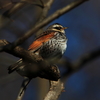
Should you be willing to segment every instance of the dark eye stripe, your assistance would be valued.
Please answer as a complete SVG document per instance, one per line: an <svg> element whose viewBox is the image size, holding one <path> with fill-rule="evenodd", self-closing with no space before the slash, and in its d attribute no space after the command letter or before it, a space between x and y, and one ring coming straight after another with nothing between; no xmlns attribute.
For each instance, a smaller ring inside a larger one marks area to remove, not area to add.
<svg viewBox="0 0 100 100"><path fill-rule="evenodd" d="M53 27L56 29L60 30L62 27Z"/></svg>

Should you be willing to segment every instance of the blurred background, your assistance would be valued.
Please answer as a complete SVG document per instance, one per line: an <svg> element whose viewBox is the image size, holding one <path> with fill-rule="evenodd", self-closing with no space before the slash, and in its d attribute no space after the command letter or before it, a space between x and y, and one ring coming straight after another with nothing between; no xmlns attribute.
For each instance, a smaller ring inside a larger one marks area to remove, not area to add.
<svg viewBox="0 0 100 100"><path fill-rule="evenodd" d="M49 24L48 26L54 23L59 23L65 26L69 27L66 31L66 35L68 38L68 47L66 51L64 56L71 60L70 61L74 62L78 60L81 56L99 48L100 46L100 0L90 0L86 2L75 8L69 12L63 15ZM23 6L12 14L7 14L8 10L9 10L14 6L16 5L16 2L20 2L20 0L0 0L0 39L5 39L11 42L12 42L23 35L26 32L31 29L31 28L38 20L41 15L42 11L41 7L28 3L24 3ZM69 76L65 83L65 92L62 93L59 99L60 100L100 100L100 58L97 58L83 66L85 67ZM3 100L15 100L18 94L23 78L15 72L9 75L7 71L8 66L12 64L18 60L20 58L17 58L9 54L2 52L0 54L0 99ZM23 100L43 100L43 99L47 92L49 88L49 84L48 80L37 78L36 78L32 80L28 86L24 96ZM48 14L48 16L49 16L57 10L69 4L76 0L54 0L54 2ZM34 35L27 39L21 46L26 49L27 49L34 39L35 35ZM40 0L29 0L35 3L40 4ZM45 4L48 0L42 0Z"/></svg>

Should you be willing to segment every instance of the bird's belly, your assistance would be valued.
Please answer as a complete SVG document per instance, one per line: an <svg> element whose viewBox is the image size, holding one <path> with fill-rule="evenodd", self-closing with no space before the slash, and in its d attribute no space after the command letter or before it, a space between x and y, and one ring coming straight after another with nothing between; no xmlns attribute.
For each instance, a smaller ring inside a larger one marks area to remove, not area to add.
<svg viewBox="0 0 100 100"><path fill-rule="evenodd" d="M51 60L56 59L60 59L65 51L67 46L66 45L66 41L64 41L58 40L58 41L54 39L50 40L46 43L44 44L43 45L40 50L40 55L45 59L53 59Z"/></svg>

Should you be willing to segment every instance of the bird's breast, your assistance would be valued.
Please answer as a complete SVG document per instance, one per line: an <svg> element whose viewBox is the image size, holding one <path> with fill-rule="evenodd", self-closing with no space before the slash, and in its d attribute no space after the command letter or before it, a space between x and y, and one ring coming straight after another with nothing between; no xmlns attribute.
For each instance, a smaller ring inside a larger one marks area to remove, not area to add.
<svg viewBox="0 0 100 100"><path fill-rule="evenodd" d="M67 41L64 39L65 40L61 39L62 40L58 39L59 40L55 39L52 39L48 41L49 42L44 43L40 50L40 54L43 58L48 59L48 58L52 59L57 58L61 58L66 49L67 45L66 46Z"/></svg>

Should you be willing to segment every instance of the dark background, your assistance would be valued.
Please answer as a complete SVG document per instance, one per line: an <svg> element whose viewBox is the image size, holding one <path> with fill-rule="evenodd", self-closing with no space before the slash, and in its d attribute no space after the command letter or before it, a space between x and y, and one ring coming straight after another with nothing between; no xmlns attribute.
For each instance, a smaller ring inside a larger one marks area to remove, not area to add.
<svg viewBox="0 0 100 100"><path fill-rule="evenodd" d="M85 54L87 54L92 51L97 49L100 45L100 0L90 0L86 2L75 8L69 12L63 15L49 24L48 26L54 23L59 23L65 26L69 27L66 31L66 35L68 38L68 47L66 51L64 56L68 58L72 61L74 62L78 60L79 58ZM98 58L84 65L84 66L85 67L69 76L65 83L65 92L61 93L60 100L100 100L100 58ZM42 10L41 8L31 4L27 4L22 8L20 9L8 18L8 17L1 15L3 14L15 4L12 4L2 9L0 9L0 39L5 39L11 42L12 42L23 35L26 32L35 24L41 14ZM4 53L0 53L0 100L15 100L17 96L23 78L15 72L9 75L7 71L8 66L12 64L18 60L20 58L17 58L9 54L2 52ZM46 95L48 88L49 83L46 79L34 78L30 84L29 84L24 96L23 100L42 100L45 95ZM55 0L48 14L48 16L49 16L57 10L67 5L73 1L76 1L74 0ZM30 45L34 38L34 34L33 36L24 42L21 46L26 49L27 49L29 45ZM0 0L0 6L2 6L12 1L8 0ZM33 2L41 3L39 1L39 0L33 0ZM47 0L43 0L45 4L46 1ZM16 0L17 2L21 0Z"/></svg>

